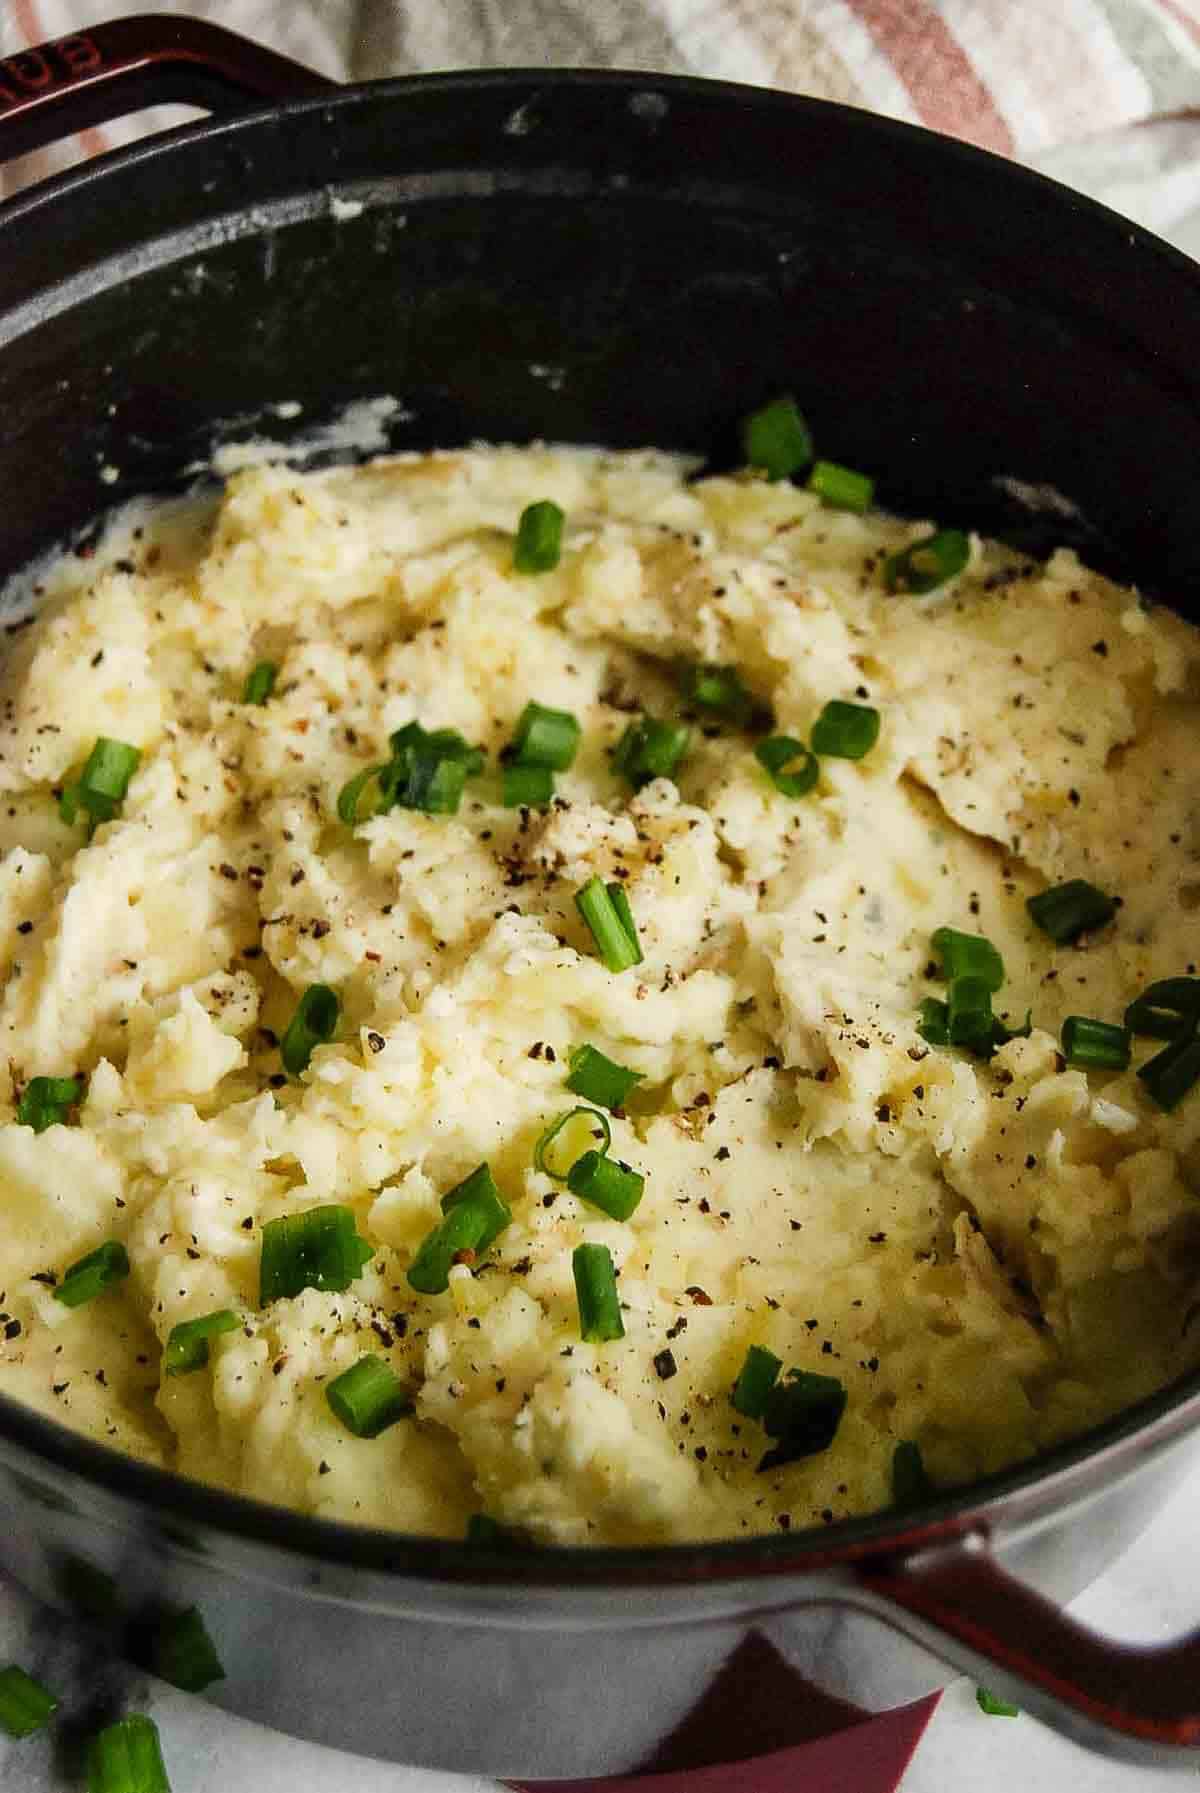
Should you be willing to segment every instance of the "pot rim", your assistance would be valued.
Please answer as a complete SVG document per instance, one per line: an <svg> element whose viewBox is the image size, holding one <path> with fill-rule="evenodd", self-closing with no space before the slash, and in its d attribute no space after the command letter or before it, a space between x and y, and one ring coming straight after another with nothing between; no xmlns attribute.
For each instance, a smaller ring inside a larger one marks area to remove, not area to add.
<svg viewBox="0 0 1200 1793"><path fill-rule="evenodd" d="M1123 1478L1200 1426L1200 1368L1103 1422L1028 1461L988 1475L900 1516L890 1509L814 1527L712 1542L624 1546L546 1546L519 1552L322 1518L221 1489L115 1450L0 1391L0 1456L26 1454L40 1466L85 1483L145 1512L151 1523L176 1522L321 1565L367 1570L396 1579L484 1586L610 1588L735 1581L762 1576L803 1575L960 1539L968 1532L1014 1531L1065 1509L1100 1482ZM1124 246L1171 263L1200 292L1200 267L1174 247L1110 209L1042 174L960 140L843 103L699 76L607 69L494 68L411 75L361 83L184 125L111 151L0 202L0 232L21 226L37 215L133 168L196 143L315 112L330 112L381 99L398 101L415 92L461 94L505 88L524 101L563 87L675 96L697 102L851 119L855 128L885 142L923 140L940 158L1003 173L1012 184L1089 215L1121 234ZM336 177L323 190L338 191Z"/></svg>

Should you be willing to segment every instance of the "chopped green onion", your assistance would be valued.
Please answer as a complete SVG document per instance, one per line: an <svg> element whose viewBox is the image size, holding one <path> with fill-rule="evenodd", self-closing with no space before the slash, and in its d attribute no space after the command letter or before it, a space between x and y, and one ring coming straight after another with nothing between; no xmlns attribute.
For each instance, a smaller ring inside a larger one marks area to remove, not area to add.
<svg viewBox="0 0 1200 1793"><path fill-rule="evenodd" d="M1139 1068L1137 1075L1156 1104L1165 1111L1172 1111L1200 1078L1200 1037L1190 1036L1176 1040Z"/></svg>
<svg viewBox="0 0 1200 1793"><path fill-rule="evenodd" d="M469 772L467 759L454 754L448 756L429 744L408 749L403 761L395 763L396 779L393 801L397 806L429 814L457 814Z"/></svg>
<svg viewBox="0 0 1200 1793"><path fill-rule="evenodd" d="M603 1244L585 1243L575 1248L571 1257L577 1300L581 1337L585 1342L600 1343L621 1339L624 1335L616 1284L615 1270L609 1248Z"/></svg>
<svg viewBox="0 0 1200 1793"><path fill-rule="evenodd" d="M955 529L944 529L935 532L887 558L884 564L884 580L888 591L923 595L936 589L964 570L970 558L970 541L965 533Z"/></svg>
<svg viewBox="0 0 1200 1793"><path fill-rule="evenodd" d="M444 1214L444 1218L423 1240L407 1271L408 1284L422 1294L444 1294L449 1287L449 1272L456 1262L473 1262L483 1248L491 1225L488 1209L482 1201L466 1199L457 1202Z"/></svg>
<svg viewBox="0 0 1200 1793"><path fill-rule="evenodd" d="M171 1793L161 1750L157 1728L151 1719L141 1714L131 1714L97 1733L90 1742L87 1761L88 1793Z"/></svg>
<svg viewBox="0 0 1200 1793"><path fill-rule="evenodd" d="M750 1345L732 1390L731 1401L736 1411L751 1419L763 1419L768 1401L782 1368L782 1360L766 1349L757 1345Z"/></svg>
<svg viewBox="0 0 1200 1793"><path fill-rule="evenodd" d="M427 731L415 720L391 734L392 760L365 768L343 786L337 800L337 815L349 827L397 806L433 814L457 814L467 778L477 775L485 765L482 750L471 746L457 730L449 729Z"/></svg>
<svg viewBox="0 0 1200 1793"><path fill-rule="evenodd" d="M681 670L681 688L685 702L699 709L742 725L749 722L755 711L755 700L744 684L736 666L711 663L685 663Z"/></svg>
<svg viewBox="0 0 1200 1793"><path fill-rule="evenodd" d="M920 1034L930 1044L941 1046L950 1045L950 1036L947 1004L943 1001L931 997L923 999L920 1008L917 1026Z"/></svg>
<svg viewBox="0 0 1200 1793"><path fill-rule="evenodd" d="M529 702L518 721L512 743L512 756L517 765L538 766L560 771L569 768L575 759L581 736L581 727L575 716L569 712Z"/></svg>
<svg viewBox="0 0 1200 1793"><path fill-rule="evenodd" d="M571 1193L597 1207L616 1220L627 1220L636 1209L643 1195L645 1177L622 1161L614 1160L592 1149L583 1154L572 1166L566 1180Z"/></svg>
<svg viewBox="0 0 1200 1793"><path fill-rule="evenodd" d="M846 1390L838 1379L792 1368L784 1382L776 1384L768 1396L763 1416L764 1430L779 1442L758 1462L758 1472L766 1471L824 1450L832 1441L839 1427L847 1402Z"/></svg>
<svg viewBox="0 0 1200 1793"><path fill-rule="evenodd" d="M475 1249L477 1253L487 1250L503 1230L511 1223L512 1215L495 1182L488 1164L484 1161L469 1175L442 1197L441 1206L444 1215L459 1203L468 1202L483 1210L488 1221L485 1232Z"/></svg>
<svg viewBox="0 0 1200 1793"><path fill-rule="evenodd" d="M69 824L74 823L81 809L87 812L90 828L115 816L141 758L139 749L110 738L99 737L93 746L78 781L62 790L59 807L62 819Z"/></svg>
<svg viewBox="0 0 1200 1793"><path fill-rule="evenodd" d="M335 992L326 984L313 984L308 987L301 998L294 1015L282 1037L280 1045L281 1060L286 1071L293 1076L299 1076L308 1066L316 1045L327 1043L332 1039L340 1017L340 1002Z"/></svg>
<svg viewBox="0 0 1200 1793"><path fill-rule="evenodd" d="M1116 914L1117 902L1087 881L1076 879L1058 885L1027 899L1026 908L1034 923L1058 944L1072 944L1081 934L1105 926Z"/></svg>
<svg viewBox="0 0 1200 1793"><path fill-rule="evenodd" d="M566 1080L566 1088L592 1102L611 1110L622 1108L628 1096L643 1076L616 1063L591 1045L584 1044L572 1051L569 1058L570 1072Z"/></svg>
<svg viewBox="0 0 1200 1793"><path fill-rule="evenodd" d="M171 1329L163 1355L162 1364L164 1374L170 1376L191 1373L204 1367L209 1361L211 1339L237 1329L240 1323L238 1315L234 1311L226 1309L174 1325Z"/></svg>
<svg viewBox="0 0 1200 1793"><path fill-rule="evenodd" d="M401 1419L413 1413L414 1403L409 1391L386 1362L376 1354L368 1353L328 1384L325 1391L328 1404L336 1416L353 1435L366 1439L374 1438Z"/></svg>
<svg viewBox="0 0 1200 1793"><path fill-rule="evenodd" d="M0 1671L0 1731L15 1739L22 1739L43 1728L58 1707L59 1699L17 1665L9 1665Z"/></svg>
<svg viewBox="0 0 1200 1793"><path fill-rule="evenodd" d="M554 773L550 768L539 765L509 764L505 766L503 772L503 803L505 807L546 807L554 797Z"/></svg>
<svg viewBox="0 0 1200 1793"><path fill-rule="evenodd" d="M171 1615L156 1629L151 1646L151 1668L164 1680L183 1691L199 1692L212 1683L225 1678L225 1672L198 1608L194 1606Z"/></svg>
<svg viewBox="0 0 1200 1793"><path fill-rule="evenodd" d="M597 874L575 893L575 903L592 936L600 957L610 972L619 973L643 961L643 956L626 895L620 884L615 882L607 884Z"/></svg>
<svg viewBox="0 0 1200 1793"><path fill-rule="evenodd" d="M806 795L816 786L819 776L819 762L816 755L800 741L786 736L773 736L755 745L754 755L764 768L776 790L787 797L797 799ZM793 771L785 770L790 765L794 765Z"/></svg>
<svg viewBox="0 0 1200 1793"><path fill-rule="evenodd" d="M747 464L765 471L771 481L786 478L806 467L813 459L813 441L808 427L792 396L782 396L746 417L741 426L742 445Z"/></svg>
<svg viewBox="0 0 1200 1793"><path fill-rule="evenodd" d="M36 1133L41 1133L53 1124L66 1124L71 1110L81 1102L84 1092L84 1079L80 1077L61 1078L38 1076L29 1080L22 1093L16 1116L18 1124L31 1126Z"/></svg>
<svg viewBox="0 0 1200 1793"><path fill-rule="evenodd" d="M940 958L944 978L951 982L961 977L973 977L985 982L992 992L1000 991L1005 975L1002 956L986 937L966 934L944 926L937 929L931 937L931 945Z"/></svg>
<svg viewBox="0 0 1200 1793"><path fill-rule="evenodd" d="M998 1697L985 1688L977 1686L976 1697L978 1706L987 1716L1016 1717L1020 1716L1020 1711L1017 1706Z"/></svg>
<svg viewBox="0 0 1200 1793"><path fill-rule="evenodd" d="M824 502L832 507L859 513L869 510L874 494L874 480L868 476L833 462L817 460L812 467L807 484L809 489L821 497Z"/></svg>
<svg viewBox="0 0 1200 1793"><path fill-rule="evenodd" d="M368 767L353 777L342 787L337 800L337 813L340 820L349 827L387 810L395 800L397 773L395 762L387 762Z"/></svg>
<svg viewBox="0 0 1200 1793"><path fill-rule="evenodd" d="M327 1204L266 1222L262 1229L259 1306L264 1307L278 1299L294 1297L307 1287L338 1293L349 1287L375 1253L357 1233L354 1212L344 1205Z"/></svg>
<svg viewBox="0 0 1200 1793"><path fill-rule="evenodd" d="M950 1042L989 1055L992 1048L993 1020L990 985L985 979L974 977L959 977L949 988L947 1004L947 1022Z"/></svg>
<svg viewBox="0 0 1200 1793"><path fill-rule="evenodd" d="M72 1309L85 1304L106 1291L130 1274L130 1262L124 1245L116 1241L108 1241L69 1267L62 1281L53 1291L53 1298Z"/></svg>
<svg viewBox="0 0 1200 1793"><path fill-rule="evenodd" d="M481 749L471 746L458 730L446 728L428 731L414 721L391 733L389 743L395 760L402 761L414 749L426 750L435 757L461 760L465 764L468 776L476 776L483 768L486 759Z"/></svg>
<svg viewBox="0 0 1200 1793"><path fill-rule="evenodd" d="M552 500L543 500L530 505L521 512L514 547L513 570L523 574L538 574L552 570L560 563L563 526L565 519L564 511Z"/></svg>
<svg viewBox="0 0 1200 1793"><path fill-rule="evenodd" d="M892 1459L891 1474L893 1507L904 1510L921 1505L937 1491L925 1468L920 1446L913 1441L903 1441L895 1446Z"/></svg>
<svg viewBox="0 0 1200 1793"><path fill-rule="evenodd" d="M1123 1024L1135 1034L1168 1040L1175 1039L1185 1032L1194 1032L1200 1024L1200 980L1186 976L1161 980L1149 986L1126 1009Z"/></svg>
<svg viewBox="0 0 1200 1793"><path fill-rule="evenodd" d="M1061 1034L1062 1051L1069 1065L1092 1069L1125 1069L1129 1066L1131 1052L1130 1035L1125 1027L1085 1017L1072 1015L1063 1020Z"/></svg>
<svg viewBox="0 0 1200 1793"><path fill-rule="evenodd" d="M278 674L278 667L274 662L260 661L254 667L246 679L242 695L242 703L259 706L265 705L273 693Z"/></svg>
<svg viewBox="0 0 1200 1793"><path fill-rule="evenodd" d="M534 1168L557 1181L567 1182L575 1158L563 1170L555 1169L547 1158L549 1148L561 1132L578 1117L586 1117L589 1123L589 1134L602 1138L601 1155L606 1154L611 1144L611 1130L606 1114L588 1107L578 1106L556 1118L542 1134L535 1145L533 1156ZM600 1133L596 1134L596 1123L599 1123ZM594 1155L594 1150L589 1150L588 1155Z"/></svg>
<svg viewBox="0 0 1200 1793"><path fill-rule="evenodd" d="M691 732L687 724L662 722L644 716L628 725L612 753L613 772L624 777L636 790L657 777L674 778L690 744Z"/></svg>
<svg viewBox="0 0 1200 1793"><path fill-rule="evenodd" d="M814 724L810 736L812 749L816 754L857 760L863 758L876 744L880 731L880 712L872 707L833 700L826 704Z"/></svg>

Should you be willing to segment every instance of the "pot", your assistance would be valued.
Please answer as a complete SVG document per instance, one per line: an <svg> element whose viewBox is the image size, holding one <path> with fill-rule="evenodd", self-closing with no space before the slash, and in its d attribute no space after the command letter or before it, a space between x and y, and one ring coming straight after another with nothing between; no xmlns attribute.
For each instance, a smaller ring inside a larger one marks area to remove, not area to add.
<svg viewBox="0 0 1200 1793"><path fill-rule="evenodd" d="M390 448L537 438L671 447L721 458L733 418L788 389L848 463L879 469L882 502L1047 546L1068 539L1108 572L1154 585L1200 615L1200 270L1126 221L1028 172L955 142L835 105L713 83L638 75L536 71L433 76L341 89L197 20L148 18L112 24L0 63L0 152L8 155L136 106L181 99L234 112L93 162L0 208L0 471L12 501L0 512L0 573L72 539L83 553L96 514L127 494L177 488L229 435L309 433L354 399L394 397L381 425ZM123 1648L153 1607L199 1604L227 1669L221 1705L326 1744L451 1769L528 1777L611 1773L648 1762L752 1633L828 1692L883 1710L965 1670L1080 1741L1138 1762L1200 1760L1200 1633L1158 1649L1126 1649L1079 1628L1060 1608L1130 1541L1178 1483L1196 1452L1200 1380L1193 1376L1066 1447L917 1510L725 1545L512 1554L331 1524L217 1492L114 1454L0 1397L0 1564L39 1595L106 1625ZM760 1739L743 1734L726 1754L753 1755Z"/></svg>

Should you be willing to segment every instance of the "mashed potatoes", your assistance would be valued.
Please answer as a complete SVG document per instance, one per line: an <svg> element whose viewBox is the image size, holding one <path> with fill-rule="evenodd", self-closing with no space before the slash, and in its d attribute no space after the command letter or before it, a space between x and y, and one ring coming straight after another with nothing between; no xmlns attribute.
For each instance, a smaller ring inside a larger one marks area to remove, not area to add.
<svg viewBox="0 0 1200 1793"><path fill-rule="evenodd" d="M835 511L787 483L705 479L667 456L531 449L448 454L304 476L269 465L237 474L222 497L124 513L94 550L46 573L37 622L12 631L0 717L0 925L6 961L0 1028L9 1073L0 1102L0 1388L103 1441L212 1483L326 1516L454 1537L477 1512L544 1543L654 1542L803 1527L890 1503L895 1445L915 1441L934 1483L949 1486L1033 1453L1161 1385L1195 1357L1200 1093L1163 1113L1135 1073L1158 1044L1139 1040L1127 1072L1066 1068L1058 1029L1072 1013L1114 1022L1149 981L1191 973L1200 882L1196 633L1058 553L1044 567L979 541L963 574L927 597L888 595L879 568L922 527ZM826 756L809 795L781 795L753 753L762 730L699 711L678 773L632 790L609 756L633 716L677 717L679 662L734 666L777 732L802 739L834 698L879 711L879 741L861 760ZM542 1132L580 1099L565 1088L571 1052L586 1042L642 1079L611 1119L612 1153L646 1178L629 1220L613 1219L533 1165ZM453 814L394 807L349 826L337 818L338 793L412 720L480 744L488 758ZM923 999L946 995L930 936L942 925L989 938L1005 961L996 1014L1033 1030L984 1057L927 1042L917 1027ZM826 1448L762 1469L772 1439L729 1395L751 1345L845 1390L845 1414ZM343 1291L312 1287L260 1306L260 1261L268 1223L327 1204L345 1204L374 1255ZM485 1161L513 1216L492 1246L453 1265L446 1293L419 1294L406 1275L449 1190ZM504 808L499 755L530 700L576 716L582 743L548 807ZM354 1436L325 1398L331 1381L369 1352L393 1368L416 1407L374 1439ZM57 810L99 736L142 750L128 793L92 836ZM1059 947L1031 922L1025 899L1075 877L1123 899L1112 923ZM595 875L625 890L644 956L631 970L608 971L573 899ZM582 1242L609 1248L625 1336L582 1342L571 1255ZM341 1020L298 1077L283 1070L279 1041L311 984L336 990ZM561 562L538 576L513 571L513 532L524 506L545 499L567 512ZM191 1374L164 1376L160 1354L178 1323L228 1308L238 1319ZM128 1252L129 1275L76 1308L55 1298L67 1267L110 1240ZM30 1079L86 1078L82 1102L40 1133L15 1118ZM246 673L264 660L279 668L268 702L242 701Z"/></svg>

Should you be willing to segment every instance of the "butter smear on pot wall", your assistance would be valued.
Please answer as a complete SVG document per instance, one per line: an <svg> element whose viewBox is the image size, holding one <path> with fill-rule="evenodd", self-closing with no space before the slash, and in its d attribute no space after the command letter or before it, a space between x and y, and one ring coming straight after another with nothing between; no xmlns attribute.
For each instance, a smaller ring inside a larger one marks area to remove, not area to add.
<svg viewBox="0 0 1200 1793"><path fill-rule="evenodd" d="M1160 1386L1195 1361L1200 1113L1192 990L1199 883L1197 632L1058 553L1048 563L856 507L863 494L743 476L690 481L688 464L662 455L531 448L440 454L304 475L274 465L237 472L221 496L122 512L92 554L64 557L45 574L38 616L6 648L0 721L0 1041L0 1389L115 1447L225 1487L321 1515L445 1537L508 1531L541 1543L659 1542L805 1527L951 1486L1039 1451Z"/></svg>

